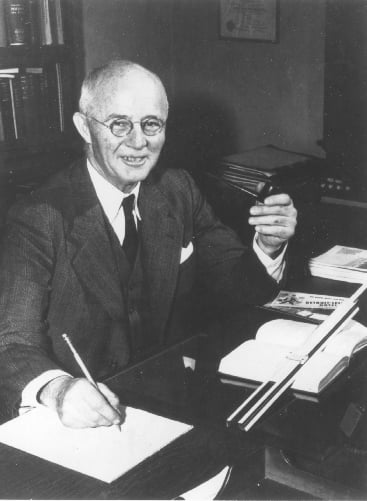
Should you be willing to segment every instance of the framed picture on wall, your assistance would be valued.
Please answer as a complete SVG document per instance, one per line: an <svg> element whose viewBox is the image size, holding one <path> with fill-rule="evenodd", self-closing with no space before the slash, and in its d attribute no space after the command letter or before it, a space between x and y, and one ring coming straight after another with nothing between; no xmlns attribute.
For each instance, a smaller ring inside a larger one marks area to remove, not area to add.
<svg viewBox="0 0 367 501"><path fill-rule="evenodd" d="M224 38L243 39L247 40L260 41L277 42L278 32L278 0L220 0L220 36Z"/></svg>

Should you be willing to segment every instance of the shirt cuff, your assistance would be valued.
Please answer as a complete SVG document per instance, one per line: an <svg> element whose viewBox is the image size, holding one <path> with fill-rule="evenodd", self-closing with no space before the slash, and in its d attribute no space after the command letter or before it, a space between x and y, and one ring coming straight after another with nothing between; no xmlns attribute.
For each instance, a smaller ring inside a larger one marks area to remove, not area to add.
<svg viewBox="0 0 367 501"><path fill-rule="evenodd" d="M256 231L253 241L253 249L261 263L263 264L267 272L272 278L278 282L282 279L284 271L285 266L285 262L284 257L288 246L287 242L279 255L274 259L267 255L260 247L257 242L258 238L258 234Z"/></svg>
<svg viewBox="0 0 367 501"><path fill-rule="evenodd" d="M19 409L19 414L22 414L35 407L43 405L37 400L37 396L42 387L44 386L54 379L61 376L69 375L69 374L59 369L52 369L54 370L49 370L41 374L29 382L24 389L22 393L22 397L21 402Z"/></svg>

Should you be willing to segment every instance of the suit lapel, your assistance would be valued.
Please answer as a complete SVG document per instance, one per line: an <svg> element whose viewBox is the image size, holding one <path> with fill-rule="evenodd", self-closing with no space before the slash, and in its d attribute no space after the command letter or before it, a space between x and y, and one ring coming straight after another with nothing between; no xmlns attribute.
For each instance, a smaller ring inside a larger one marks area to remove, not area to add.
<svg viewBox="0 0 367 501"><path fill-rule="evenodd" d="M139 210L142 216L141 243L143 267L150 298L153 317L163 342L164 328L168 318L175 290L179 268L180 254L183 240L182 227L169 204L166 197L152 180L148 179L142 184L139 196Z"/></svg>
<svg viewBox="0 0 367 501"><path fill-rule="evenodd" d="M72 174L73 178L71 183L72 189L72 198L74 213L71 218L69 231L67 237L68 252L75 272L83 284L97 299L112 318L122 317L123 298L117 268L105 224L103 213L85 165L83 167L75 169Z"/></svg>

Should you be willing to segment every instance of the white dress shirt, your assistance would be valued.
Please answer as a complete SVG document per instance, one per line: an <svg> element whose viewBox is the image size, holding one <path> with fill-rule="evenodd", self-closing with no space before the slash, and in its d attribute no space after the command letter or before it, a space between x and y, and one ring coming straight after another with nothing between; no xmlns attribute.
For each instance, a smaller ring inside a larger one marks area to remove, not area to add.
<svg viewBox="0 0 367 501"><path fill-rule="evenodd" d="M123 242L125 234L125 218L122 203L123 199L133 194L135 195L133 214L136 225L137 220L141 221L141 217L139 211L137 202L140 189L140 181L130 193L124 193L110 183L92 167L89 161L87 161L87 168L98 198L104 212L114 231L118 238L121 246Z"/></svg>
<svg viewBox="0 0 367 501"><path fill-rule="evenodd" d="M100 174L93 168L88 160L87 165L88 171L99 201L106 216L117 236L122 246L125 234L125 220L123 208L121 206L123 199L132 194L135 194L135 205L133 212L135 223L141 220L137 202L140 189L140 182L128 195L122 192L110 183ZM26 411L40 404L37 399L37 395L40 389L49 382L57 377L68 374L63 371L58 369L46 371L27 384L22 393L22 399L19 411L21 413ZM271 277L278 281L282 278L284 267L284 256L286 249L286 245L280 255L273 259L268 256L262 251L257 242L257 235L256 233L253 242L253 249Z"/></svg>

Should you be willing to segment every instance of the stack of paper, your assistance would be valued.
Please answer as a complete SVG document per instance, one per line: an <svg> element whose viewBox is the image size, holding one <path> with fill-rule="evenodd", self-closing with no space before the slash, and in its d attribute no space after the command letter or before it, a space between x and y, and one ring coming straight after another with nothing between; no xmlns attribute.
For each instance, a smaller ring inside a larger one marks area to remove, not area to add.
<svg viewBox="0 0 367 501"><path fill-rule="evenodd" d="M309 264L310 271L313 276L321 277L348 282L357 283L363 283L367 281L367 250L356 248L337 245L326 252L317 257L310 259Z"/></svg>
<svg viewBox="0 0 367 501"><path fill-rule="evenodd" d="M55 412L44 407L39 407L0 426L0 442L60 465L109 483L114 480L145 459L158 451L181 435L190 430L192 426L149 413L135 408L128 408L126 412L126 419L120 430L116 427L105 427L78 429L74 429L63 426Z"/></svg>

